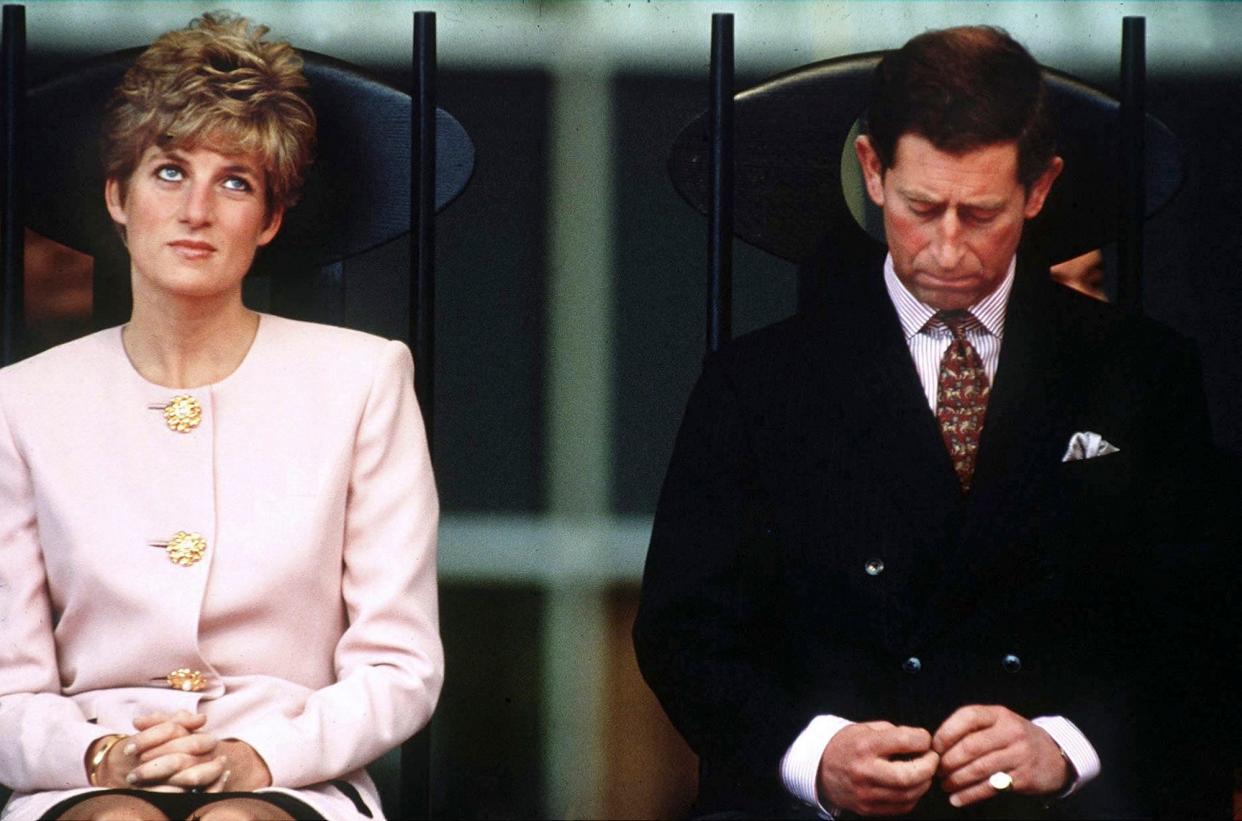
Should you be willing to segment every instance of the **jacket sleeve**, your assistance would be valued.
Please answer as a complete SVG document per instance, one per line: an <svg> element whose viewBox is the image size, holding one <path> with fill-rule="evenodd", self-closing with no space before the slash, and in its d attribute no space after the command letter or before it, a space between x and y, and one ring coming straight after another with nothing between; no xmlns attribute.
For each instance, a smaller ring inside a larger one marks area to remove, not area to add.
<svg viewBox="0 0 1242 821"><path fill-rule="evenodd" d="M659 500L644 576L640 608L633 632L640 669L672 721L702 760L705 780L711 778L716 794L783 795L779 771L781 757L811 717L799 710L776 665L783 656L777 603L781 581L779 553L771 532L768 503L758 473L746 416L736 390L719 364L710 358L689 400Z"/></svg>
<svg viewBox="0 0 1242 821"><path fill-rule="evenodd" d="M84 763L85 752L93 740L105 733L89 722L76 704L61 693L53 629L53 614L37 527L35 502L30 473L11 428L0 385L0 783L22 792L88 786Z"/></svg>
<svg viewBox="0 0 1242 821"><path fill-rule="evenodd" d="M436 705L443 678L443 655L439 634L436 577L438 502L424 427L413 390L413 362L406 346L391 341L384 349L357 432L346 509L341 591L350 621L335 650L336 683L312 693L299 714L262 718L237 737L253 746L269 766L275 786L296 787L336 778L368 763L427 724Z"/></svg>

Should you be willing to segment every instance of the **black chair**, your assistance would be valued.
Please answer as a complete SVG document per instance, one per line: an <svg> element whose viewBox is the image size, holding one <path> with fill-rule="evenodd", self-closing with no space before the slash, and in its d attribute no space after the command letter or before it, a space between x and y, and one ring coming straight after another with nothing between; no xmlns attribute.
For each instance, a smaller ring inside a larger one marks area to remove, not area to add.
<svg viewBox="0 0 1242 821"><path fill-rule="evenodd" d="M414 18L414 96L373 79L343 62L312 52L301 52L319 125L316 162L309 171L302 202L287 214L279 236L259 254L249 278L264 277L272 312L305 320L345 324L350 290L348 260L408 234L410 243L409 340L418 363L416 389L434 453L434 216L466 187L474 166L474 147L464 129L449 113L435 107L435 14L420 12ZM23 302L23 235L24 227L95 258L93 325L103 328L126 320L130 303L128 259L99 196L103 185L98 134L103 106L141 47L104 56L27 92L24 81L24 8L5 5L0 62L4 67L0 169L3 192L3 304L0 311L1 365L35 352L25 345ZM429 729L371 765L389 817L420 818L429 815ZM40 162L30 162L36 145ZM0 787L0 806L8 796Z"/></svg>
<svg viewBox="0 0 1242 821"><path fill-rule="evenodd" d="M853 216L842 187L841 158L847 139L869 101L873 72L883 51L835 58L795 68L734 95L732 88L732 18L714 14L710 109L683 128L670 151L669 172L676 189L691 206L709 218L709 349L728 338L730 254L727 246L733 236L802 267L799 291L800 308L816 301L818 278L874 257L883 240L881 219L866 197L865 230ZM1168 128L1143 110L1142 18L1128 18L1123 26L1123 100L1118 100L1080 80L1053 69L1044 68L1058 130L1058 150L1066 164L1041 214L1024 232L1024 248L1051 263L1066 260L1116 240L1121 242L1123 277L1122 305L1140 311L1139 280L1142 223L1167 203L1180 187L1182 162L1178 142Z"/></svg>
<svg viewBox="0 0 1242 821"><path fill-rule="evenodd" d="M730 248L733 237L799 266L799 310L815 306L823 280L841 271L876 269L885 249L880 211L864 195L862 224L850 209L842 183L841 156L870 97L873 72L884 52L849 55L795 68L735 94L733 90L733 15L713 16L708 109L685 126L672 146L667 167L675 189L692 207L707 217L707 351L713 351L730 338L732 256ZM1122 33L1120 100L1056 69L1044 68L1057 128L1057 151L1066 163L1040 215L1023 233L1023 251L1051 265L1115 242L1119 259L1118 303L1129 312L1142 313L1142 224L1165 206L1181 187L1183 162L1179 142L1167 127L1145 112L1144 19L1125 18ZM1228 798L1215 789L1225 782L1219 771L1238 759L1237 736L1197 773L1161 773L1150 778L1159 817L1215 816ZM1186 602L1205 597L1223 608L1200 614L1205 634L1223 620L1231 627L1237 622L1232 595L1220 579L1236 579L1232 558L1209 549L1196 558L1205 567L1194 590L1180 591ZM1237 496L1241 474L1236 453L1215 454L1220 515L1204 514L1220 530L1213 538L1218 543L1237 542ZM1200 787L1202 807L1172 804L1167 784L1178 779ZM1232 681L1229 654L1222 653L1220 681Z"/></svg>

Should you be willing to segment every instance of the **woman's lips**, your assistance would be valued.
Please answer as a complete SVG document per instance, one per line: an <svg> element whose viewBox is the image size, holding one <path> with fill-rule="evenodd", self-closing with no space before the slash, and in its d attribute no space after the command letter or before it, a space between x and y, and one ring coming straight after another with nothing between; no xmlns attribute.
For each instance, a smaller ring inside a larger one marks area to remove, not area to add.
<svg viewBox="0 0 1242 821"><path fill-rule="evenodd" d="M192 260L205 258L215 252L216 248L211 244L206 242L189 240L182 240L168 243L178 255L185 259Z"/></svg>

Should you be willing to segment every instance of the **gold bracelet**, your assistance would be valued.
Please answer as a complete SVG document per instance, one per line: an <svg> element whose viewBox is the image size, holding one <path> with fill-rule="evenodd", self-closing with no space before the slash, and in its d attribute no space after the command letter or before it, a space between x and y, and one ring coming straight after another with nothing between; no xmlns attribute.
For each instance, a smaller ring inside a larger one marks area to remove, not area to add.
<svg viewBox="0 0 1242 821"><path fill-rule="evenodd" d="M98 783L98 771L111 749L119 742L128 737L124 734L113 734L102 738L104 738L103 742L90 760L87 766L88 781L91 786L103 786Z"/></svg>

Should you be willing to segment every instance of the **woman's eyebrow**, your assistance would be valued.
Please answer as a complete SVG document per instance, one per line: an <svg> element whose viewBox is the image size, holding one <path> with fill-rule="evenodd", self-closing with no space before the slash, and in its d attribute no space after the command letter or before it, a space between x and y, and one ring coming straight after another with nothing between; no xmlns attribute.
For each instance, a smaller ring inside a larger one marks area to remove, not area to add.
<svg viewBox="0 0 1242 821"><path fill-rule="evenodd" d="M232 163L220 169L221 173L244 173L256 177L260 177L260 170L251 164L243 163Z"/></svg>

